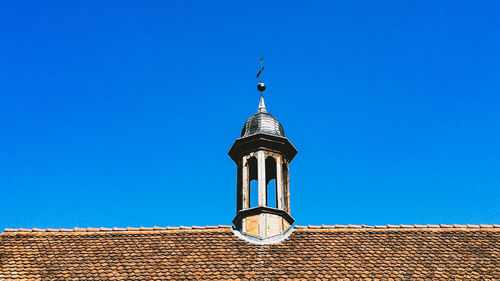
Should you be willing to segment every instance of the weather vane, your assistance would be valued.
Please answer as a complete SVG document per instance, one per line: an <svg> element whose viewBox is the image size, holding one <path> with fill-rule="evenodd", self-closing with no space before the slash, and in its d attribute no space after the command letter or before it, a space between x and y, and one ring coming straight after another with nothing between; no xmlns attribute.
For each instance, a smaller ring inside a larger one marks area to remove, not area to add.
<svg viewBox="0 0 500 281"><path fill-rule="evenodd" d="M260 76L260 81L257 85L257 88L258 90L261 94L261 96L264 90L265 92L266 87L264 83L262 81L262 74L261 76L263 69L264 71L263 60L264 62L264 57L260 56L262 57L259 57L259 70L256 76L256 78L259 78Z"/></svg>

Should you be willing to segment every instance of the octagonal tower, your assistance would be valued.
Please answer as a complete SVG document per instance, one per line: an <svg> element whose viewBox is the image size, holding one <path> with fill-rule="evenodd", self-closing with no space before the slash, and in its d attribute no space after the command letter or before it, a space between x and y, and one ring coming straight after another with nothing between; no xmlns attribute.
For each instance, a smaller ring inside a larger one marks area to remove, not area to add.
<svg viewBox="0 0 500 281"><path fill-rule="evenodd" d="M282 234L290 228L294 221L290 214L289 164L297 153L296 149L285 136L284 130L280 122L266 110L263 94L261 95L257 113L249 117L243 127L240 138L235 141L228 154L237 165L237 214L233 221L235 226L241 233L263 239ZM257 190L251 190L251 181L256 181ZM274 181L274 185L270 186L272 181ZM250 204L255 201L254 205Z"/></svg>

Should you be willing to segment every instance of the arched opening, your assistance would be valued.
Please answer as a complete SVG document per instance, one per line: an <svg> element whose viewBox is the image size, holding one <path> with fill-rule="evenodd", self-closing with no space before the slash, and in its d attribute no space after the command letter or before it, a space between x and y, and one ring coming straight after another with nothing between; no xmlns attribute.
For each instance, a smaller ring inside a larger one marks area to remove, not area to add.
<svg viewBox="0 0 500 281"><path fill-rule="evenodd" d="M251 180L250 185L250 208L257 207L258 205L258 181L256 180Z"/></svg>
<svg viewBox="0 0 500 281"><path fill-rule="evenodd" d="M242 174L242 165L240 162L237 167L237 196L236 200L237 204L237 211L239 211L243 209L243 199L245 195L244 196L243 192L242 181L243 183Z"/></svg>
<svg viewBox="0 0 500 281"><path fill-rule="evenodd" d="M277 191L276 184L276 180L274 179L270 180L267 187L267 206L273 208L277 208L277 198L276 189Z"/></svg>
<svg viewBox="0 0 500 281"><path fill-rule="evenodd" d="M276 183L277 185L276 176L276 161L273 156L268 156L265 161L266 171L266 204L268 207L277 208L277 197L278 199L277 192L277 188Z"/></svg>
<svg viewBox="0 0 500 281"><path fill-rule="evenodd" d="M247 161L247 162L249 169L249 205L250 208L259 206L258 205L258 176L257 161L256 157L250 157Z"/></svg>

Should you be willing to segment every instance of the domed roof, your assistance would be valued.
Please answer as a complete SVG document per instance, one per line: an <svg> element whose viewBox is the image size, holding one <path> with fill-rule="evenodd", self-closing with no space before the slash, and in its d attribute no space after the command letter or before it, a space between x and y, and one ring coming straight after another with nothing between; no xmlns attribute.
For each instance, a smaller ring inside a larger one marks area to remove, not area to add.
<svg viewBox="0 0 500 281"><path fill-rule="evenodd" d="M285 137L284 129L280 123L275 117L268 113L265 107L264 100L263 96L261 95L259 103L259 107L257 113L249 117L242 129L241 137L245 137L261 133L276 136Z"/></svg>

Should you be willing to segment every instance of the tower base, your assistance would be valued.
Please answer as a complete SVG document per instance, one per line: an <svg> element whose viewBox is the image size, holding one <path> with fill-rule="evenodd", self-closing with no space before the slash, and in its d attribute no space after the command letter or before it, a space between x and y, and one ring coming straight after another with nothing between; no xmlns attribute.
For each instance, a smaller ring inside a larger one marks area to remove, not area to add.
<svg viewBox="0 0 500 281"><path fill-rule="evenodd" d="M242 233L254 236L260 238L265 238L283 233L286 230L294 223L294 220L286 211L268 207L262 206L239 211L233 222L237 229L241 231Z"/></svg>

